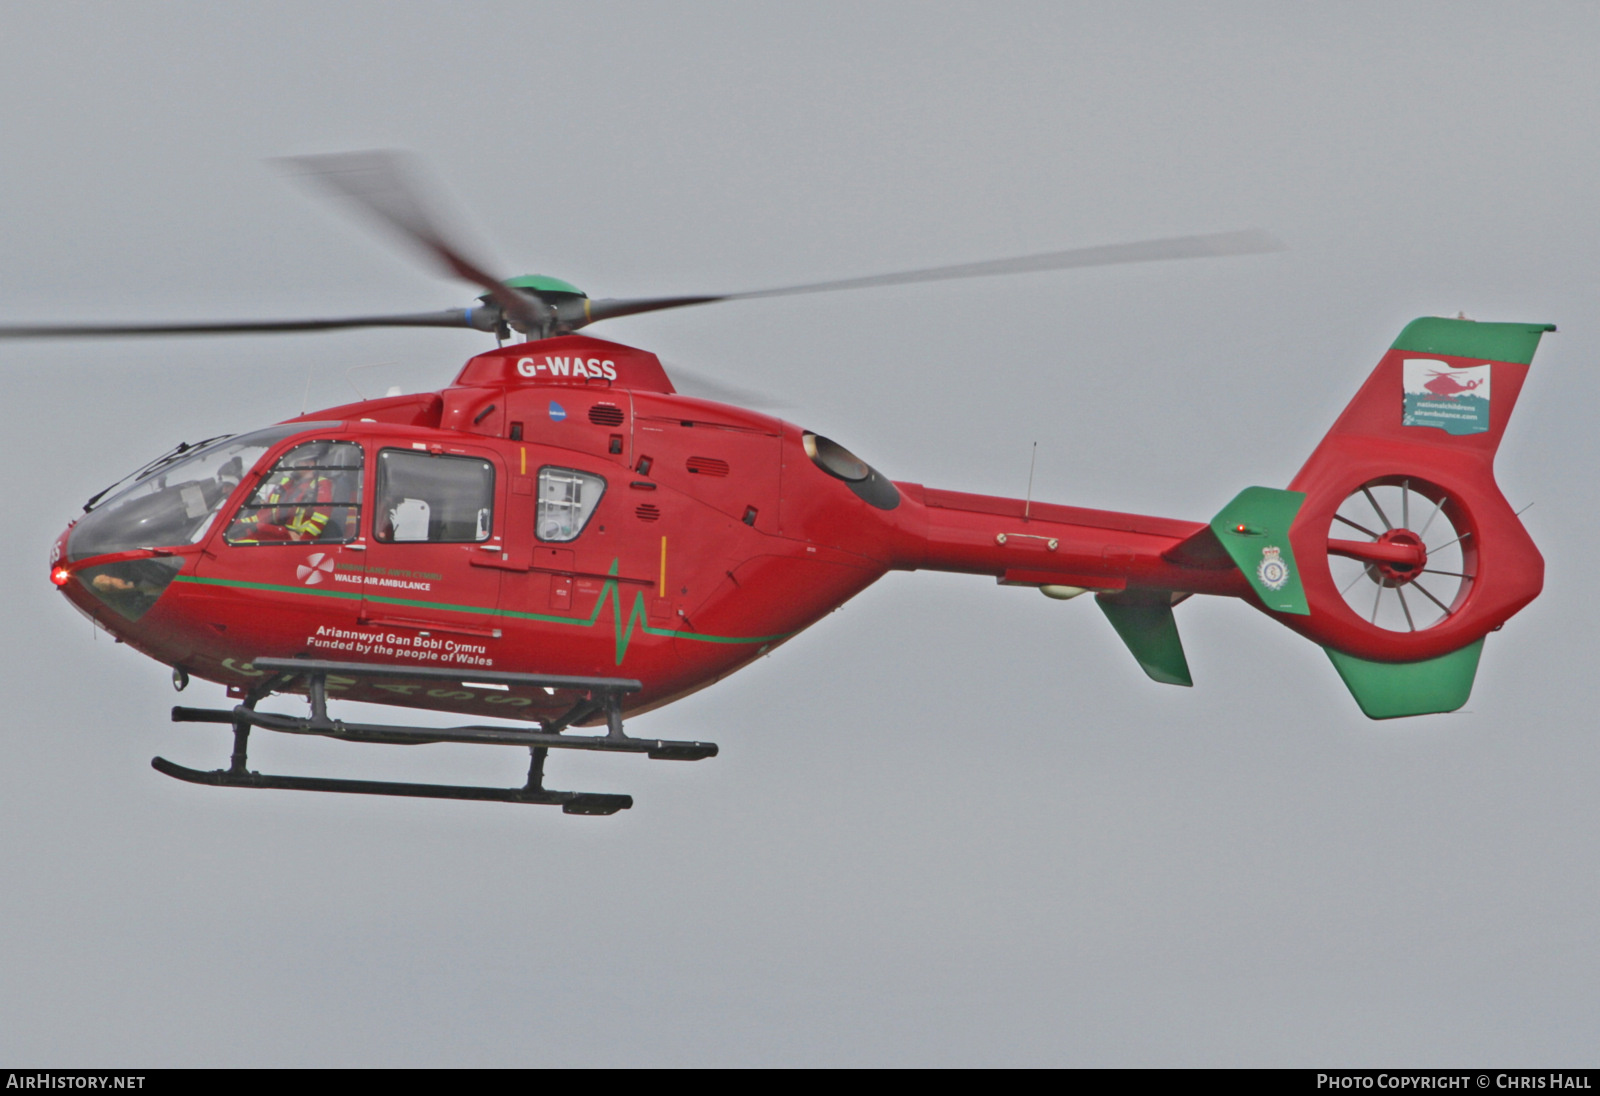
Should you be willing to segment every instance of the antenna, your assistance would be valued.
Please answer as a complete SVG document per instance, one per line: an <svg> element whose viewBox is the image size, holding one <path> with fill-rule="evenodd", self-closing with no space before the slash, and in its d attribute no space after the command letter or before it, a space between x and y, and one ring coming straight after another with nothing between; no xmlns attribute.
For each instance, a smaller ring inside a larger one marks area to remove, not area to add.
<svg viewBox="0 0 1600 1096"><path fill-rule="evenodd" d="M1030 469L1023 519L1024 523L1028 521L1031 509L1031 493L1037 454L1037 441L1033 441L1032 446L1032 454L1030 460Z"/></svg>
<svg viewBox="0 0 1600 1096"><path fill-rule="evenodd" d="M392 362L379 362L349 367L345 371L346 379L351 388L355 391L360 399L364 401L368 399L355 384L352 374L361 370L396 364Z"/></svg>

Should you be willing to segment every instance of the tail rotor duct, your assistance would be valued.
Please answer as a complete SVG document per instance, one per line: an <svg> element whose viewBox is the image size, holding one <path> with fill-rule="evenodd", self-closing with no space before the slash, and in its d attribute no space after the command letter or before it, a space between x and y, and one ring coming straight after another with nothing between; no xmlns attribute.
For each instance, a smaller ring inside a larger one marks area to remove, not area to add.
<svg viewBox="0 0 1600 1096"><path fill-rule="evenodd" d="M1477 548L1464 509L1437 485L1416 477L1394 476L1370 481L1349 494L1336 511L1328 532L1329 567L1336 586L1350 610L1373 626L1392 632L1418 632L1438 626L1461 611L1472 589L1477 565Z"/></svg>

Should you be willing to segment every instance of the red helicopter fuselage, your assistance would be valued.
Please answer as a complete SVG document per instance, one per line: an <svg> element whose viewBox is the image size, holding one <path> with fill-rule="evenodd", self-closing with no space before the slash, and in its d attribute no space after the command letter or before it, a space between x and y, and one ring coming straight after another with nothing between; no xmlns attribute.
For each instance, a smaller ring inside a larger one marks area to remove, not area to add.
<svg viewBox="0 0 1600 1096"><path fill-rule="evenodd" d="M991 575L1005 583L1115 591L1130 588L1249 596L1249 586L1235 568L1176 566L1162 555L1204 527L1198 523L955 493L887 481L835 445L773 417L676 394L654 354L582 336L566 336L510 346L475 357L443 392L381 399L318 411L276 427L254 461L203 501L197 488L158 484L169 494L188 490L202 523L183 543L138 543L150 518L119 517L116 495L61 534L53 556L53 577L73 603L122 640L160 661L243 694L263 675L252 659L297 657L491 671L636 678L644 687L627 699L628 712L646 711L713 683L809 626L892 569L930 569ZM330 524L305 538L268 539L236 532L276 468L292 467L311 442L337 445L347 482ZM357 681L334 678L329 689L346 698L487 716L549 720L572 706L564 690ZM400 469L467 471L474 519L452 525L442 515L461 498L447 483L431 501ZM79 532L103 512L129 527ZM403 529L411 512L432 513L433 525Z"/></svg>

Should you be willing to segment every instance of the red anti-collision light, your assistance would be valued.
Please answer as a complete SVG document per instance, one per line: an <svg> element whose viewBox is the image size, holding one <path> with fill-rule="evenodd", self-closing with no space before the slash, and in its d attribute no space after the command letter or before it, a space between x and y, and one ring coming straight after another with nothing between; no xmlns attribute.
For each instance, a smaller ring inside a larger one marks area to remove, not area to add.
<svg viewBox="0 0 1600 1096"><path fill-rule="evenodd" d="M51 570L50 577L51 582L58 587L63 586L68 582L71 576L71 572L65 566L57 566Z"/></svg>

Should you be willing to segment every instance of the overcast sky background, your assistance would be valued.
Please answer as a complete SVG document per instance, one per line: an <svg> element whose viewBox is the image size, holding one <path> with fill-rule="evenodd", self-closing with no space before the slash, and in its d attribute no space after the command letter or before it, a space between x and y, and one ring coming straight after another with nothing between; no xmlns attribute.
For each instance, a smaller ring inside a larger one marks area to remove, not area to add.
<svg viewBox="0 0 1600 1096"><path fill-rule="evenodd" d="M834 437L896 479L1020 496L1037 439L1035 498L1204 520L1247 484L1284 486L1407 320L1423 314L1553 323L1502 447L1497 474L1548 560L1545 595L1491 638L1464 712L1381 724L1365 720L1319 649L1238 602L1196 598L1177 610L1196 687L1150 683L1088 599L1062 604L974 577L895 573L766 660L634 726L642 735L718 740L722 756L695 764L556 756L551 786L633 793L635 809L599 820L538 808L193 788L152 772L152 754L210 769L228 753L222 728L170 724L168 671L94 632L47 583L46 551L86 497L176 442L265 425L354 393L440 388L485 337L431 332L0 346L6 556L0 734L0 1063L15 1065L1595 1065L1600 1017L1595 525L1600 407L1600 9L1588 4L345 4L7 4L0 49L0 321L277 317L453 308L472 298L283 177L267 158L356 148L405 147L425 156L504 271L560 275L599 297L736 290L1168 235L1264 226L1291 245L1288 253L740 303L614 322L595 332L786 403L785 416ZM481 747L367 748L256 735L251 762L263 771L518 783L526 755ZM197 682L183 702L217 703L222 690Z"/></svg>

